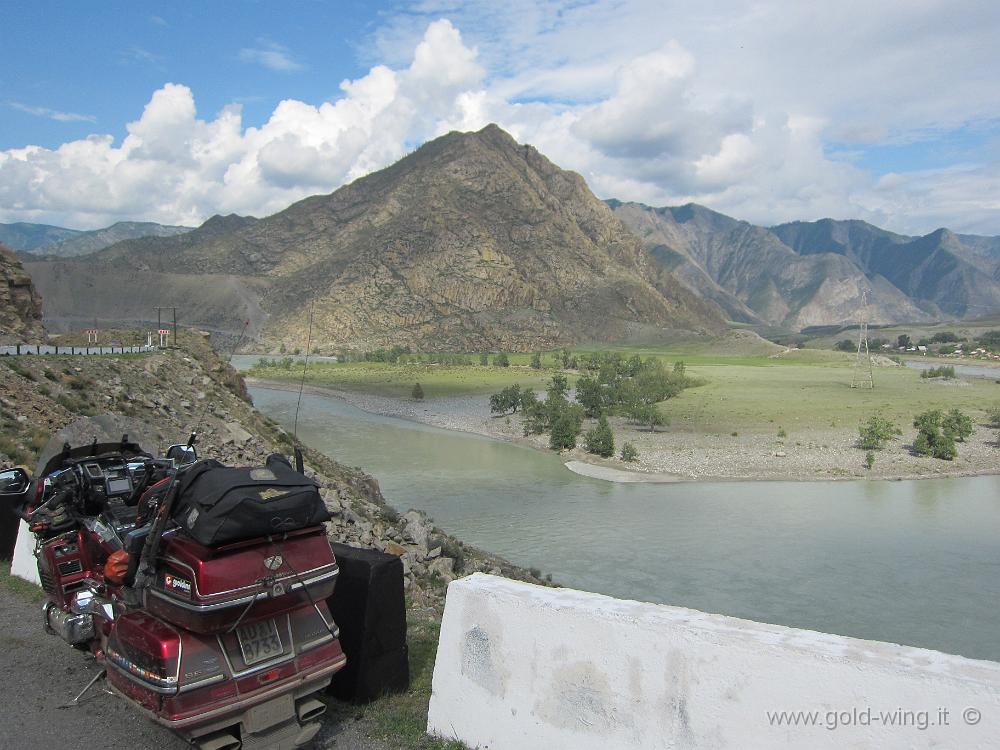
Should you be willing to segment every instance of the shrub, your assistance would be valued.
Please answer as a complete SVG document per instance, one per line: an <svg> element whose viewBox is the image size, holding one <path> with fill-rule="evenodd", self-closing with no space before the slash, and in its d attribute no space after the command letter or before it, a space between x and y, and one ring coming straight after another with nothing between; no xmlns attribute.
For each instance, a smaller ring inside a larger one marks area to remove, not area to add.
<svg viewBox="0 0 1000 750"><path fill-rule="evenodd" d="M622 461L631 462L638 460L639 456L638 451L632 443L626 442L622 447L620 456Z"/></svg>
<svg viewBox="0 0 1000 750"><path fill-rule="evenodd" d="M585 437L585 447L588 452L605 457L611 457L614 453L614 441L612 431L606 417L602 415L595 427L588 431Z"/></svg>
<svg viewBox="0 0 1000 750"><path fill-rule="evenodd" d="M999 404L987 409L987 417L989 426L994 427L1000 427L1000 404Z"/></svg>
<svg viewBox="0 0 1000 750"><path fill-rule="evenodd" d="M944 433L951 435L959 441L963 442L973 433L973 423L971 418L955 408L950 411L943 417L941 426Z"/></svg>
<svg viewBox="0 0 1000 750"><path fill-rule="evenodd" d="M873 451L869 450L866 454L865 459L865 464L868 470L872 469L875 463L875 455Z"/></svg>
<svg viewBox="0 0 1000 750"><path fill-rule="evenodd" d="M424 400L424 392L420 384L416 383L413 387L411 393L411 397L415 400Z"/></svg>
<svg viewBox="0 0 1000 750"><path fill-rule="evenodd" d="M944 460L951 460L956 457L955 434L943 429L944 416L940 410L930 410L918 415L914 420L914 425L918 430L918 434L913 444L913 451L916 455L933 457Z"/></svg>
<svg viewBox="0 0 1000 750"><path fill-rule="evenodd" d="M533 353L531 358L530 363L531 368L536 369L541 369L542 365L540 352Z"/></svg>
<svg viewBox="0 0 1000 750"><path fill-rule="evenodd" d="M510 364L508 355L504 353L500 353L496 355L495 354L493 362L494 366L503 367L509 367Z"/></svg>
<svg viewBox="0 0 1000 750"><path fill-rule="evenodd" d="M859 427L859 445L862 449L873 450L881 449L886 443L903 433L896 424L878 415L873 415Z"/></svg>
<svg viewBox="0 0 1000 750"><path fill-rule="evenodd" d="M785 429L783 427L779 427L778 431L777 432L777 437L780 438L785 438L787 437L787 433Z"/></svg>
<svg viewBox="0 0 1000 750"><path fill-rule="evenodd" d="M935 378L954 379L956 376L955 370L953 366L942 366L938 367L934 367L921 371L921 378Z"/></svg>
<svg viewBox="0 0 1000 750"><path fill-rule="evenodd" d="M854 343L848 339L842 339L836 343L835 348L837 351L848 352L853 352L856 348Z"/></svg>

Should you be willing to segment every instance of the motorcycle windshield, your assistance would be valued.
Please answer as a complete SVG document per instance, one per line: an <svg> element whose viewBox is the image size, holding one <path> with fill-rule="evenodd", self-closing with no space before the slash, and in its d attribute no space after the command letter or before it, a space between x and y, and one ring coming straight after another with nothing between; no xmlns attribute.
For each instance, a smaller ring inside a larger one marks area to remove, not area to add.
<svg viewBox="0 0 1000 750"><path fill-rule="evenodd" d="M78 419L55 433L40 454L35 473L35 477L43 477L60 468L67 458L77 459L92 455L111 453L122 453L126 458L145 455L152 456L157 445L165 443L166 439L160 432L140 420L111 414L105 414ZM68 453L64 450L67 444L71 447ZM127 436L127 441L123 443L123 436Z"/></svg>

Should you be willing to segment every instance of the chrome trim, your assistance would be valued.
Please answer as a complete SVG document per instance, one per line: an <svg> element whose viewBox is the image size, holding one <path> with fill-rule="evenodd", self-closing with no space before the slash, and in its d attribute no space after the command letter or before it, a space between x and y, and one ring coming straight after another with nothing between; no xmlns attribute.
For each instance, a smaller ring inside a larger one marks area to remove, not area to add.
<svg viewBox="0 0 1000 750"><path fill-rule="evenodd" d="M147 589L148 593L188 611L199 613L206 613L233 607L245 606L256 598L260 598L261 588L254 586L257 590L255 594L225 601L202 604L196 604L179 598L155 588ZM303 580L298 580L286 589L286 592L291 592L337 577L340 569L335 567L332 571ZM217 592L211 596L218 596L229 592ZM197 590L197 584L193 581L193 587ZM234 591L242 590L249 587L231 590Z"/></svg>
<svg viewBox="0 0 1000 750"><path fill-rule="evenodd" d="M330 633L328 633L316 639L301 644L299 654L303 653L321 644L335 640L339 635L339 631L337 637Z"/></svg>
<svg viewBox="0 0 1000 750"><path fill-rule="evenodd" d="M277 695L292 691L293 687L299 684L304 684L333 673L343 667L347 660L344 654L339 659L323 668L301 676L297 676L292 683L285 683L267 692L206 712L195 715L185 719L167 720L145 709L141 709L153 717L157 723L170 728L180 728L193 724L201 723L216 716L224 715L228 713L242 711Z"/></svg>
<svg viewBox="0 0 1000 750"><path fill-rule="evenodd" d="M220 673L195 682L183 684L178 689L178 694L187 692L214 684L227 679L225 674Z"/></svg>
<svg viewBox="0 0 1000 750"><path fill-rule="evenodd" d="M328 568L333 567L332 575L336 576L339 572L339 567L335 562L322 565L315 568L298 573L292 573L280 579L276 579L276 582L282 582L289 579L295 580ZM185 569L190 572L192 580L192 584L195 594L199 597L203 597L197 585L197 576L195 570L190 566L174 557L162 557L161 561L170 563ZM260 588L256 583L218 592L208 595L212 597L235 593L241 591ZM323 574L324 579L328 574ZM320 580L319 575L315 579Z"/></svg>

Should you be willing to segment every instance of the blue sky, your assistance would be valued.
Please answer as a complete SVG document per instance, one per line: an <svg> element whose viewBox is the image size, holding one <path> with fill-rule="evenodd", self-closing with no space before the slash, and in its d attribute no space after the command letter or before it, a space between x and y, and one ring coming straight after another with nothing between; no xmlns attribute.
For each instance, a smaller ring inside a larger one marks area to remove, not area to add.
<svg viewBox="0 0 1000 750"><path fill-rule="evenodd" d="M580 172L597 195L664 205L695 201L740 218L768 225L792 219L861 218L897 231L922 234L943 225L964 232L1000 235L1000 4L983 0L864 1L828 3L649 0L488 0L399 2L19 3L3 0L0 34L5 64L0 70L0 221L37 221L90 229L125 218L196 224L215 213L266 215L310 194L327 192L401 157L421 142L453 129L470 130L494 121L564 167Z"/></svg>

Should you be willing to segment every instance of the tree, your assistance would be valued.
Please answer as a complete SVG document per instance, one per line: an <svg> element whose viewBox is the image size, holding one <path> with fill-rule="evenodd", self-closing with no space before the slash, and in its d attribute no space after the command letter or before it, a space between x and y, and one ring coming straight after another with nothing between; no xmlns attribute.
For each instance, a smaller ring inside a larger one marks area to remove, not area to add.
<svg viewBox="0 0 1000 750"><path fill-rule="evenodd" d="M599 420L597 425L586 433L585 438L585 447L587 451L604 457L611 457L614 453L614 444L613 433L606 417L602 415Z"/></svg>
<svg viewBox="0 0 1000 750"><path fill-rule="evenodd" d="M506 353L499 353L494 356L493 362L494 366L505 367L509 367L510 364L508 356Z"/></svg>
<svg viewBox="0 0 1000 750"><path fill-rule="evenodd" d="M686 369L686 364L682 361L678 361L674 363L672 372L676 376L685 377Z"/></svg>
<svg viewBox="0 0 1000 750"><path fill-rule="evenodd" d="M859 427L859 447L863 449L872 450L880 449L888 442L903 433L896 424L877 414L869 417L869 419Z"/></svg>
<svg viewBox="0 0 1000 750"><path fill-rule="evenodd" d="M842 339L836 343L835 348L837 351L848 352L853 352L855 349L855 344L851 340L847 339Z"/></svg>
<svg viewBox="0 0 1000 750"><path fill-rule="evenodd" d="M424 392L420 384L416 383L413 387L411 393L411 397L415 400L424 400Z"/></svg>
<svg viewBox="0 0 1000 750"><path fill-rule="evenodd" d="M533 352L530 363L532 369L541 369L542 365L541 360L541 352Z"/></svg>
<svg viewBox="0 0 1000 750"><path fill-rule="evenodd" d="M564 348L561 352L561 360L563 368L568 368L570 363L570 353L568 349Z"/></svg>
<svg viewBox="0 0 1000 750"><path fill-rule="evenodd" d="M480 355L479 360L479 364L482 366L487 366L488 364L488 358L487 354L484 353Z"/></svg>
<svg viewBox="0 0 1000 750"><path fill-rule="evenodd" d="M632 443L626 442L622 447L620 456L621 460L628 462L633 462L637 460L640 454Z"/></svg>
<svg viewBox="0 0 1000 750"><path fill-rule="evenodd" d="M955 434L943 429L944 416L940 410L930 410L918 415L914 420L914 426L919 430L912 447L914 454L922 456L931 456L944 460L953 460L957 454L957 449L955 445Z"/></svg>
<svg viewBox="0 0 1000 750"><path fill-rule="evenodd" d="M559 396L564 396L568 390L568 382L566 376L560 373L556 373L552 378L548 389L548 393L550 398L554 395Z"/></svg>
<svg viewBox="0 0 1000 750"><path fill-rule="evenodd" d="M666 419L655 404L643 403L638 403L631 408L629 416L632 420L640 424L648 425L650 430L655 432L657 427L667 424Z"/></svg>
<svg viewBox="0 0 1000 750"><path fill-rule="evenodd" d="M875 455L873 451L869 450L866 454L865 461L866 469L871 470L875 463Z"/></svg>
<svg viewBox="0 0 1000 750"><path fill-rule="evenodd" d="M576 439L580 431L580 424L568 408L560 410L552 421L550 437L550 447L555 450L570 449L576 447Z"/></svg>
<svg viewBox="0 0 1000 750"><path fill-rule="evenodd" d="M910 336L906 334L902 334L897 337L897 348L901 349L905 349L910 347L912 343Z"/></svg>
<svg viewBox="0 0 1000 750"><path fill-rule="evenodd" d="M964 442L973 433L973 424L972 419L955 408L948 412L942 419L942 431L946 434L950 434L960 442Z"/></svg>
<svg viewBox="0 0 1000 750"><path fill-rule="evenodd" d="M576 392L575 397L577 402L583 407L585 415L589 418L595 418L601 414L604 406L604 395L602 385L592 378L586 376L579 379L576 384Z"/></svg>
<svg viewBox="0 0 1000 750"><path fill-rule="evenodd" d="M516 412L521 403L522 396L519 385L515 384L501 391L490 396L490 412L500 415L506 414L509 411Z"/></svg>

